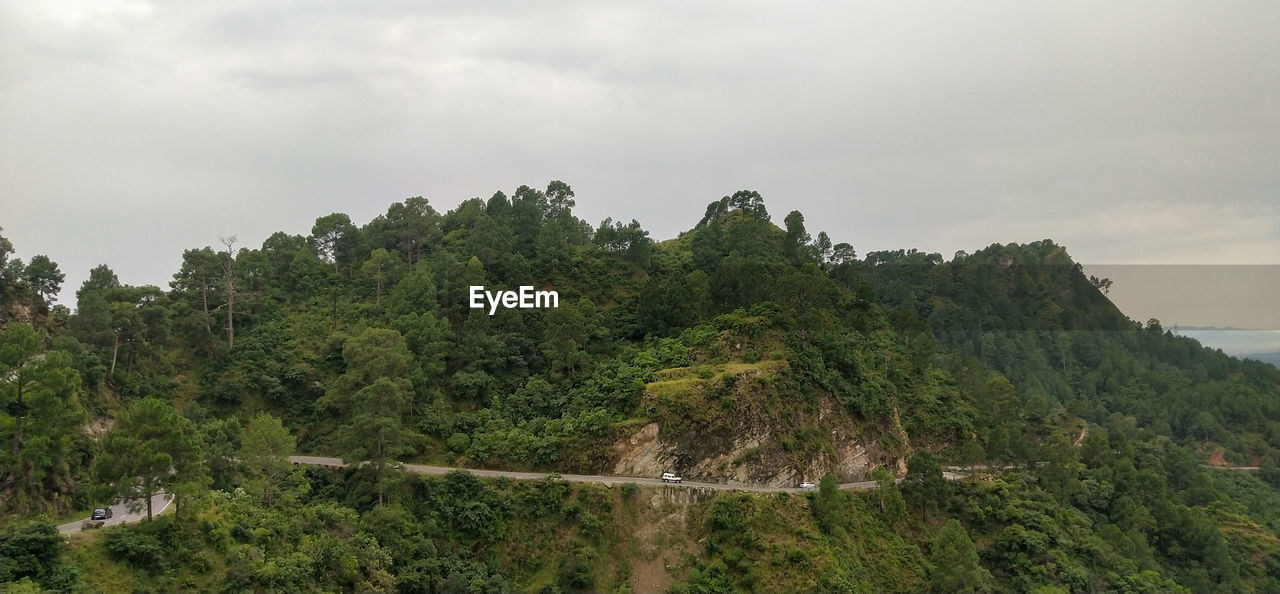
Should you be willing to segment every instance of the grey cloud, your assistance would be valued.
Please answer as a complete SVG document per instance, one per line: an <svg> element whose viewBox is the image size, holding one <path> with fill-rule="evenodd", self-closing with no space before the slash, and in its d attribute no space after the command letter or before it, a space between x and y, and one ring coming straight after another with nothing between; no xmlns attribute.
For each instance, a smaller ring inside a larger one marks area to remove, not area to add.
<svg viewBox="0 0 1280 594"><path fill-rule="evenodd" d="M1280 250L1280 216L1274 198L1280 175L1280 5L1269 3L915 3L811 4L801 7L759 3L469 3L424 7L418 3L211 2L207 3L0 3L0 223L25 257L48 252L69 274L64 303L90 267L105 260L128 282L166 284L184 248L203 246L233 232L254 246L276 229L305 234L315 217L337 210L366 221L405 196L426 195L441 211L466 198L559 178L573 184L584 218L638 219L659 238L672 237L697 220L705 203L741 188L759 189L777 218L799 208L812 228L853 243L860 252L908 246L943 252L1049 237L1066 244L1076 258L1097 262L1275 262Z"/></svg>

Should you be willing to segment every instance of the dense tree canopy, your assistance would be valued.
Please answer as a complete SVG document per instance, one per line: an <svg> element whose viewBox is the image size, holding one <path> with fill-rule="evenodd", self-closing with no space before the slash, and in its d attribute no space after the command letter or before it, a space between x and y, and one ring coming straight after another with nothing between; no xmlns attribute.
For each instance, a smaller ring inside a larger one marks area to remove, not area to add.
<svg viewBox="0 0 1280 594"><path fill-rule="evenodd" d="M6 515L3 550L34 559L22 570L5 560L0 577L20 587L159 590L613 590L659 565L674 591L1012 590L1263 591L1280 589L1280 373L1126 318L1106 297L1111 281L1087 278L1062 247L1048 240L943 256L912 250L855 250L859 238L816 229L797 210L774 222L759 193L745 189L710 203L695 227L659 243L636 221L588 223L573 214L580 197L563 181L465 201L443 214L422 197L405 198L362 226L341 212L319 217L306 235L272 234L258 247L229 242L186 250L167 288L123 285L107 265L95 267L76 293L75 312L48 306L64 279L56 264L41 255L23 263L0 235L0 505ZM398 462L582 473L615 473L620 456L647 439L673 469L704 480L826 476L816 493L728 494L679 503L681 514L651 510L635 490L547 481L487 482L462 473L427 478L403 474ZM58 516L103 503L104 491L132 496L175 492L185 511L65 549L51 545L38 513ZM559 308L470 308L472 285L558 291ZM351 465L341 472L292 467L294 451L343 457ZM672 539L687 556L654 562L650 532ZM875 479L875 491L841 491L837 482ZM1262 468L1259 473L1217 471L1212 464ZM76 574L94 563L123 571Z"/></svg>

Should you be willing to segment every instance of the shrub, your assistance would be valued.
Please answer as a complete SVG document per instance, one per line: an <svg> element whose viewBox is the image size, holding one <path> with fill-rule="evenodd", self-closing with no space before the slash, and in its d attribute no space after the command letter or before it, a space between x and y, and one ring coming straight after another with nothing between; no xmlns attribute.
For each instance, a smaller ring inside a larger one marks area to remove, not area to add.
<svg viewBox="0 0 1280 594"><path fill-rule="evenodd" d="M110 556L136 568L158 573L167 568L170 563L176 561L184 561L177 532L178 528L168 517L162 517L134 526L121 526L108 529L104 534L104 544Z"/></svg>
<svg viewBox="0 0 1280 594"><path fill-rule="evenodd" d="M60 565L59 558L65 548L64 542L53 525L46 522L34 522L21 525L12 521L6 521L4 529L0 534L0 582L18 582L29 577L51 589L62 590L59 584L74 584L77 580L76 574L66 578L67 570L74 569Z"/></svg>

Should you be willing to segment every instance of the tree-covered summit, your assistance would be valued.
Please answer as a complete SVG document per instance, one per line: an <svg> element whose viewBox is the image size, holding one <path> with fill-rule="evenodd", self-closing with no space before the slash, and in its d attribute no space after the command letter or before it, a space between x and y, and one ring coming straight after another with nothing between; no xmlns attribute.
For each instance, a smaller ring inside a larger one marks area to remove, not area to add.
<svg viewBox="0 0 1280 594"><path fill-rule="evenodd" d="M168 287L129 286L104 263L75 292L75 311L47 305L62 277L48 257L19 262L1 237L0 506L7 518L60 517L120 494L166 490L178 497L178 516L136 529L118 529L63 552L36 523L5 530L5 542L44 559L38 571L5 566L1 579L59 588L74 582L64 568L109 563L115 576L139 589L231 588L448 590L467 582L481 589L609 589L631 583L630 569L653 561L628 534L653 534L660 515L624 494L558 484L493 486L462 478L422 479L404 474L399 462L554 472L655 475L674 469L689 479L795 487L799 482L879 480L876 493L821 492L785 499L730 494L680 506L679 522L664 527L685 545L661 570L679 592L736 589L1274 589L1280 576L1277 466L1280 462L1280 371L1233 358L1127 317L1107 299L1105 279L1092 279L1053 241L993 246L950 258L914 250L868 250L836 228L812 233L798 210L775 222L758 192L739 191L709 204L702 219L677 237L655 242L637 221L589 223L577 217L574 190L559 181L468 200L441 214L423 197L408 198L363 225L340 212L319 216L308 235L274 234L255 247L229 235L185 251ZM508 290L524 285L560 293L559 308L478 310L468 307L471 285ZM294 450L366 462L335 477L281 463ZM328 565L304 568L296 560L322 550L333 556ZM156 554L188 539L190 562ZM267 534L312 535L294 546ZM1261 467L1258 473L1217 470L1205 465Z"/></svg>

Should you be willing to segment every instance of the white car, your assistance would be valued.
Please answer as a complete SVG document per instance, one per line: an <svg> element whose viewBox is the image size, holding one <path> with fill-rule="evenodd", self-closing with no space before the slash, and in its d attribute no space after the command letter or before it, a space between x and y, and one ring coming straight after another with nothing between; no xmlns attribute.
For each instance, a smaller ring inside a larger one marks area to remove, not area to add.
<svg viewBox="0 0 1280 594"><path fill-rule="evenodd" d="M805 481L801 483L799 487L802 490L812 490L816 489L816 485L814 483Z"/></svg>
<svg viewBox="0 0 1280 594"><path fill-rule="evenodd" d="M664 483L669 482L680 483L682 479L681 477L673 473L667 472L662 473L662 480Z"/></svg>

